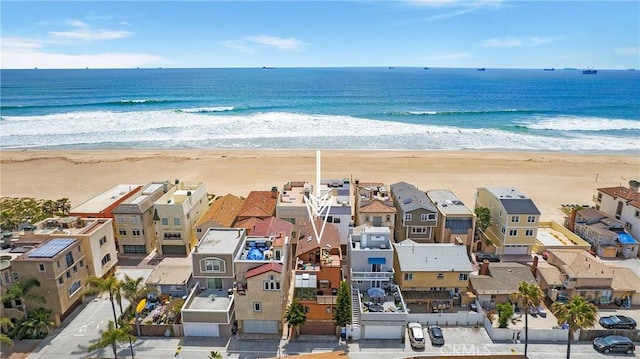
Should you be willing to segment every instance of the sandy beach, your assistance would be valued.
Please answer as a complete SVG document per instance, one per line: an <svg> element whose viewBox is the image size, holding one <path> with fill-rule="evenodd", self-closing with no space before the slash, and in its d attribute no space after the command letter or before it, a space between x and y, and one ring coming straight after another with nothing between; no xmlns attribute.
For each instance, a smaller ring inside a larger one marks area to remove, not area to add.
<svg viewBox="0 0 640 359"><path fill-rule="evenodd" d="M118 184L145 184L154 180L205 181L209 194L222 195L229 193L245 197L251 190L269 190L274 186L281 188L284 183L295 180L315 181L315 151L303 150L134 150L118 149L114 150L83 150L77 151L27 150L22 151L4 150L0 152L0 194L4 197L31 197L48 199L69 198L73 207ZM519 152L429 151L375 151L333 150L322 152L322 178L348 178L364 181L379 181L388 184L403 181L416 185L421 190L450 189L472 209L476 187L515 187L531 197L542 213L542 220L562 220L561 204L591 204L596 188L625 185L632 179L640 179L640 157L636 155L599 155Z"/></svg>

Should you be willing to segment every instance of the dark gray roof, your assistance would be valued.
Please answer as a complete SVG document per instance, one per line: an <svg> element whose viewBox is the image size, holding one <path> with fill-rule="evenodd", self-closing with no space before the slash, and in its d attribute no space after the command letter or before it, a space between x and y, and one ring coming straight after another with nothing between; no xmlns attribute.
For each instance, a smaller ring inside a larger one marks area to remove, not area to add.
<svg viewBox="0 0 640 359"><path fill-rule="evenodd" d="M403 212L409 212L421 208L433 212L437 212L437 210L425 192L420 191L414 186L405 182L401 182L390 185L391 192L396 202L400 207Z"/></svg>
<svg viewBox="0 0 640 359"><path fill-rule="evenodd" d="M506 199L502 198L500 200L508 214L523 214L540 215L541 213L531 199Z"/></svg>

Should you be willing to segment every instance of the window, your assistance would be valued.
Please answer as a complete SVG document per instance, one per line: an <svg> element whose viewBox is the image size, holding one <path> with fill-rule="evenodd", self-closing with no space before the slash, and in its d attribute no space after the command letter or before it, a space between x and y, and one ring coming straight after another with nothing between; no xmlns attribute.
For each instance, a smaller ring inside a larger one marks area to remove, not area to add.
<svg viewBox="0 0 640 359"><path fill-rule="evenodd" d="M518 230L516 229L510 229L509 232L509 236L514 237L518 235Z"/></svg>
<svg viewBox="0 0 640 359"><path fill-rule="evenodd" d="M268 280L263 281L263 286L264 290L268 290L271 291L276 290L280 290L280 282L275 279L277 278L273 275L269 275Z"/></svg>
<svg viewBox="0 0 640 359"><path fill-rule="evenodd" d="M135 216L131 216L130 218L132 223L135 223L136 224L140 222L139 217Z"/></svg>
<svg viewBox="0 0 640 359"><path fill-rule="evenodd" d="M511 216L511 222L514 223L519 223L520 216Z"/></svg>
<svg viewBox="0 0 640 359"><path fill-rule="evenodd" d="M532 237L534 232L534 230L532 229L529 229L525 230L525 236L528 237Z"/></svg>
<svg viewBox="0 0 640 359"><path fill-rule="evenodd" d="M66 272L66 277L69 278L71 278L71 272L69 271Z"/></svg>
<svg viewBox="0 0 640 359"><path fill-rule="evenodd" d="M107 265L106 264L110 262L111 258L110 253L107 254L103 257L101 261L102 265L103 266Z"/></svg>
<svg viewBox="0 0 640 359"><path fill-rule="evenodd" d="M120 215L116 216L116 223L124 223L124 217L122 216L118 216Z"/></svg>
<svg viewBox="0 0 640 359"><path fill-rule="evenodd" d="M325 306L325 311L327 314L331 313L331 308L332 307L328 306L326 308Z"/></svg>
<svg viewBox="0 0 640 359"><path fill-rule="evenodd" d="M74 261L74 260L72 252L68 252L65 257L67 268L71 267L73 265Z"/></svg>
<svg viewBox="0 0 640 359"><path fill-rule="evenodd" d="M180 226L181 224L181 219L179 218L174 218L174 221L173 219L174 226Z"/></svg>
<svg viewBox="0 0 640 359"><path fill-rule="evenodd" d="M58 268L62 267L61 266L60 262L58 259L56 262Z"/></svg>
<svg viewBox="0 0 640 359"><path fill-rule="evenodd" d="M636 217L640 217L640 210L636 210L634 216Z"/></svg>
<svg viewBox="0 0 640 359"><path fill-rule="evenodd" d="M404 273L404 280L407 281L412 281L413 279L413 273Z"/></svg>
<svg viewBox="0 0 640 359"><path fill-rule="evenodd" d="M137 230L132 230L133 237L134 236L139 236L141 235L141 231L136 229Z"/></svg>
<svg viewBox="0 0 640 359"><path fill-rule="evenodd" d="M458 281L467 281L468 279L468 274L464 273L460 273L458 279Z"/></svg>
<svg viewBox="0 0 640 359"><path fill-rule="evenodd" d="M429 217L428 219L428 214L421 214L421 221L428 221Z"/></svg>
<svg viewBox="0 0 640 359"><path fill-rule="evenodd" d="M423 234L427 232L427 228L425 227L411 227L411 233L414 234Z"/></svg>
<svg viewBox="0 0 640 359"><path fill-rule="evenodd" d="M406 213L404 216L404 220L407 221L411 221L412 219L412 215L410 213Z"/></svg>
<svg viewBox="0 0 640 359"><path fill-rule="evenodd" d="M128 235L127 234L126 230L123 229L119 229L118 231L119 235L124 236Z"/></svg>
<svg viewBox="0 0 640 359"><path fill-rule="evenodd" d="M322 289L329 289L330 287L330 281L328 280L320 280L320 284L319 288Z"/></svg>
<svg viewBox="0 0 640 359"><path fill-rule="evenodd" d="M75 281L71 286L68 291L70 297L74 294L79 290L81 286L81 282L79 281Z"/></svg>
<svg viewBox="0 0 640 359"><path fill-rule="evenodd" d="M196 231L198 233L202 233L202 228L197 228Z"/></svg>
<svg viewBox="0 0 640 359"><path fill-rule="evenodd" d="M43 263L39 263L38 266L40 272L45 272L45 267Z"/></svg>
<svg viewBox="0 0 640 359"><path fill-rule="evenodd" d="M536 216L528 216L527 219L527 223L535 223L536 219Z"/></svg>
<svg viewBox="0 0 640 359"><path fill-rule="evenodd" d="M338 217L334 217L333 220L334 225L336 223L340 223L340 218Z"/></svg>
<svg viewBox="0 0 640 359"><path fill-rule="evenodd" d="M276 249L275 252L275 260L281 260L282 254L280 249Z"/></svg>
<svg viewBox="0 0 640 359"><path fill-rule="evenodd" d="M502 227L501 229L501 233L504 234L505 234L505 227Z"/></svg>
<svg viewBox="0 0 640 359"><path fill-rule="evenodd" d="M169 290L173 292L181 291L183 290L183 286L170 286Z"/></svg>
<svg viewBox="0 0 640 359"><path fill-rule="evenodd" d="M440 280L444 280L444 273L438 273L437 275L437 279Z"/></svg>
<svg viewBox="0 0 640 359"><path fill-rule="evenodd" d="M79 266L82 267L84 267L84 260L80 260L79 262Z"/></svg>
<svg viewBox="0 0 640 359"><path fill-rule="evenodd" d="M208 258L200 261L201 265L201 271L204 272L224 272L225 270L224 261L220 259L214 258Z"/></svg>
<svg viewBox="0 0 640 359"><path fill-rule="evenodd" d="M161 224L164 226L168 226L168 218L162 218L161 220Z"/></svg>
<svg viewBox="0 0 640 359"><path fill-rule="evenodd" d="M58 282L60 285L64 283L64 278L65 277L61 276L58 278Z"/></svg>
<svg viewBox="0 0 640 359"><path fill-rule="evenodd" d="M428 214L428 219L431 220L436 220L436 214L434 213L430 213L432 214Z"/></svg>
<svg viewBox="0 0 640 359"><path fill-rule="evenodd" d="M261 302L253 302L253 311L256 312L261 312L262 307Z"/></svg>
<svg viewBox="0 0 640 359"><path fill-rule="evenodd" d="M77 265L74 265L73 268L72 267L74 273L77 273Z"/></svg>
<svg viewBox="0 0 640 359"><path fill-rule="evenodd" d="M13 277L13 281L19 281L20 279L20 277L18 273L14 272L12 273Z"/></svg>
<svg viewBox="0 0 640 359"><path fill-rule="evenodd" d="M391 215L386 215L386 220L387 222L391 221Z"/></svg>
<svg viewBox="0 0 640 359"><path fill-rule="evenodd" d="M99 242L100 246L104 245L107 241L107 240L106 236L102 236L104 237L100 238ZM126 233L125 234L126 236Z"/></svg>

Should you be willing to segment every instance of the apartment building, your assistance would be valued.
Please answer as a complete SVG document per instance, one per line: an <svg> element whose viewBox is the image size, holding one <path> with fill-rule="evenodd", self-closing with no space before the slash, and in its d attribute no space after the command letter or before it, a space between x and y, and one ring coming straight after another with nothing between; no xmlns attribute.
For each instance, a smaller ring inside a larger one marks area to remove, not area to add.
<svg viewBox="0 0 640 359"><path fill-rule="evenodd" d="M446 189L440 190L430 190L425 192L435 206L438 212L436 228L433 240L437 243L447 243L464 244L470 254L474 238L476 219L475 213L471 210L451 191Z"/></svg>
<svg viewBox="0 0 640 359"><path fill-rule="evenodd" d="M69 215L72 216L87 218L113 218L113 214L112 211L120 204L136 194L143 187L138 184L119 184L91 198L77 206L71 209Z"/></svg>
<svg viewBox="0 0 640 359"><path fill-rule="evenodd" d="M438 218L438 213L437 209L425 193L414 186L405 182L400 182L391 185L391 193L394 201L394 205L398 212L396 217L395 232L395 238L396 242L402 242L407 238L419 243L434 243L435 231Z"/></svg>
<svg viewBox="0 0 640 359"><path fill-rule="evenodd" d="M390 230L390 238L393 243L394 241L395 224L397 211L394 206L390 191L384 183L374 182L361 182L358 180L354 180L355 195L354 196L355 212L354 217L355 219L354 226L369 225L376 227L388 227Z"/></svg>
<svg viewBox="0 0 640 359"><path fill-rule="evenodd" d="M617 187L598 188L596 196L594 197L595 209L602 211L615 218L623 222L627 231L633 236L635 240L640 242L640 182L636 180L631 180L628 187L621 186Z"/></svg>
<svg viewBox="0 0 640 359"><path fill-rule="evenodd" d="M158 252L163 255L188 255L196 244L196 237L193 230L194 224L206 211L208 207L208 200L206 186L203 182L197 182L193 183L181 182L176 180L174 186L154 203L154 214L153 218L157 241Z"/></svg>

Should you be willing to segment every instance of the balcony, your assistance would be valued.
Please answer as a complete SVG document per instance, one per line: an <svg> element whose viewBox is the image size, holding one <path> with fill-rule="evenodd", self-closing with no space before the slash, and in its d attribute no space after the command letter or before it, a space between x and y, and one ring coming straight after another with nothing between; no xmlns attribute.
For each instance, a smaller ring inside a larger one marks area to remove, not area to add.
<svg viewBox="0 0 640 359"><path fill-rule="evenodd" d="M163 238L163 240L171 240L182 241L182 238L181 233L166 233L165 231Z"/></svg>
<svg viewBox="0 0 640 359"><path fill-rule="evenodd" d="M388 281L392 280L394 273L393 269L386 271L379 272L363 271L353 271L353 268L351 271L351 281Z"/></svg>

